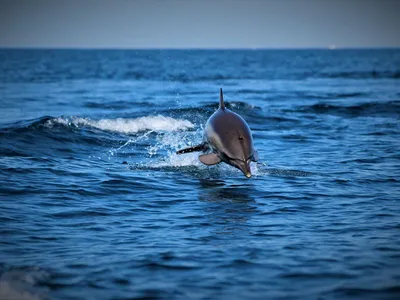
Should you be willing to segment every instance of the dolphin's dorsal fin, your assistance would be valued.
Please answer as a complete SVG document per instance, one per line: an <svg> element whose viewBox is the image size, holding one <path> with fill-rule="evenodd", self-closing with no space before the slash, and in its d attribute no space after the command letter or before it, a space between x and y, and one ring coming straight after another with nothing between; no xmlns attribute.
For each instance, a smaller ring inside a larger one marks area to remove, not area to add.
<svg viewBox="0 0 400 300"><path fill-rule="evenodd" d="M218 108L223 109L225 109L225 106L223 96L223 92L221 87L220 90L220 107Z"/></svg>

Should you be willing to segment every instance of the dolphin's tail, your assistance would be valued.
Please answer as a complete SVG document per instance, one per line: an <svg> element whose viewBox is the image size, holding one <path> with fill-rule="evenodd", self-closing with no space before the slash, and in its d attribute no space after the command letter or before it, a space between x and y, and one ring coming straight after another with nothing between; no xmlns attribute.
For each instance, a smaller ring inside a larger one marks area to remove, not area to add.
<svg viewBox="0 0 400 300"><path fill-rule="evenodd" d="M176 152L176 154L182 154L191 152L204 151L206 150L206 146L203 142L202 144L197 145L193 147L190 147L182 149Z"/></svg>
<svg viewBox="0 0 400 300"><path fill-rule="evenodd" d="M223 92L221 87L220 90L220 104L219 108L221 109L225 109L225 106L223 96Z"/></svg>

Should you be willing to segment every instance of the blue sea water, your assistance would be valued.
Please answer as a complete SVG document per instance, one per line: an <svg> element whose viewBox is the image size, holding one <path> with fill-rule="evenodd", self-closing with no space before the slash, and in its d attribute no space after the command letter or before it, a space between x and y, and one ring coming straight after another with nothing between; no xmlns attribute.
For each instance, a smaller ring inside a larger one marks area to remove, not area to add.
<svg viewBox="0 0 400 300"><path fill-rule="evenodd" d="M400 49L384 50L31 50L0 50L0 299L400 299ZM175 150L200 143L204 122L218 107L220 86L224 91L227 106L242 116L249 124L261 161L252 165L253 177L248 179L238 170L224 164L208 167L199 162L195 153L177 156Z"/></svg>

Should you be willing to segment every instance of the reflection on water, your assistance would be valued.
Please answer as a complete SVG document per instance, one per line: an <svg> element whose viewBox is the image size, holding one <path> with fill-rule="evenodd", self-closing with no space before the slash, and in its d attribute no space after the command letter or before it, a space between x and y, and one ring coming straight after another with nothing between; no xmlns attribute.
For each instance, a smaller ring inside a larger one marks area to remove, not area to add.
<svg viewBox="0 0 400 300"><path fill-rule="evenodd" d="M227 185L224 180L214 179L199 179L200 188L198 189L199 193L199 200L208 203L202 207L210 224L213 224L213 232L217 234L226 234L230 235L235 234L239 235L244 234L248 231L247 223L257 210L257 207L254 205L255 201L252 195L254 187L251 184L247 185Z"/></svg>
<svg viewBox="0 0 400 300"><path fill-rule="evenodd" d="M230 185L226 184L224 180L216 179L199 179L201 189L199 189L199 199L203 201L208 201L212 202L216 201L221 202L225 201L236 202L249 203L254 202L254 197L252 197L253 190L254 188L250 182L250 184Z"/></svg>

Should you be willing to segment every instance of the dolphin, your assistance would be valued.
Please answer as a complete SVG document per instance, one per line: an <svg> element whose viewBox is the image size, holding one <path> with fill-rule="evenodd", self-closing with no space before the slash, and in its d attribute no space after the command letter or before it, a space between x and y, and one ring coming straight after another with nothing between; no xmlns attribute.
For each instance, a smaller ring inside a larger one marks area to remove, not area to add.
<svg viewBox="0 0 400 300"><path fill-rule="evenodd" d="M244 119L235 113L225 107L222 88L220 90L220 98L219 109L213 113L206 123L203 135L203 140L201 144L191 147L179 150L175 154L182 154L197 151L207 152L199 156L199 160L206 165L213 165L224 162L241 170L247 178L251 177L250 161L254 162L258 161L258 154L253 145L252 135L249 127Z"/></svg>

